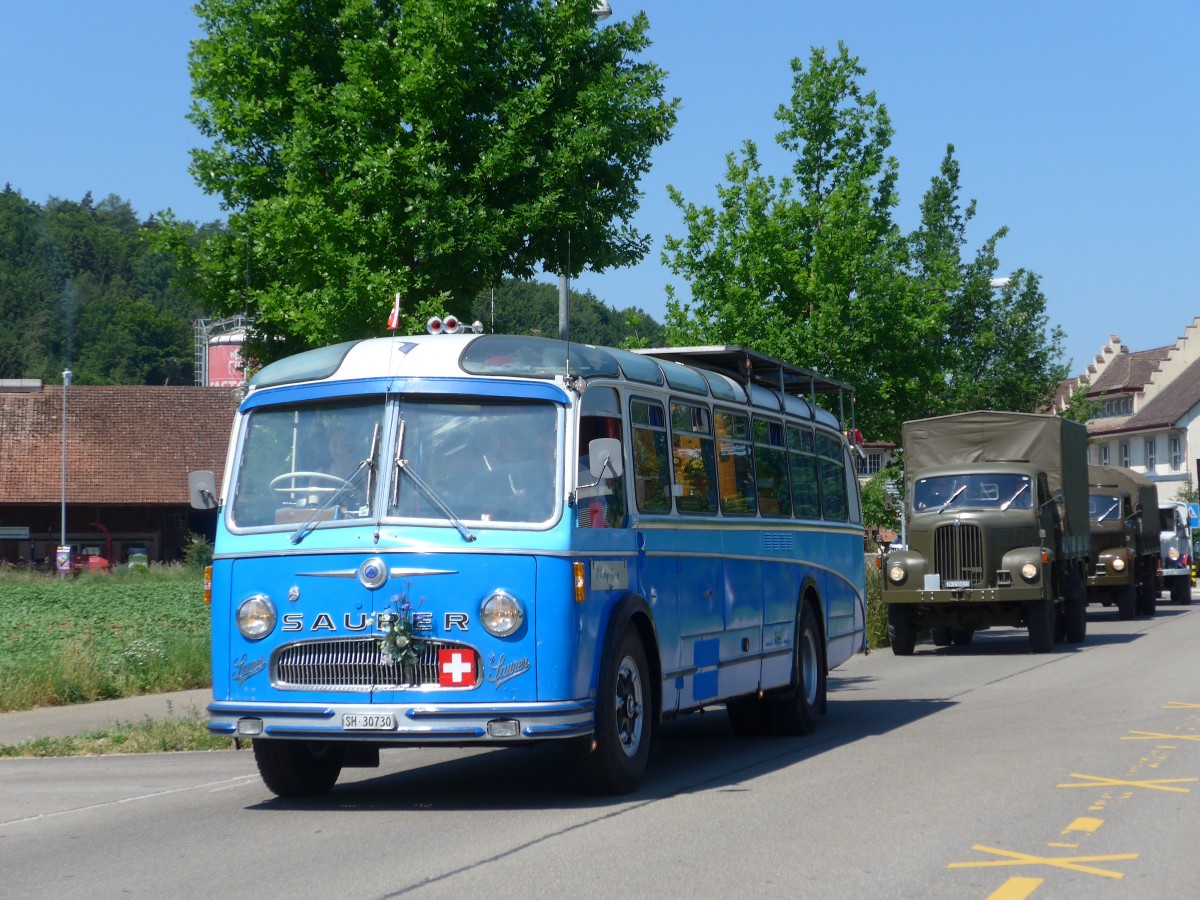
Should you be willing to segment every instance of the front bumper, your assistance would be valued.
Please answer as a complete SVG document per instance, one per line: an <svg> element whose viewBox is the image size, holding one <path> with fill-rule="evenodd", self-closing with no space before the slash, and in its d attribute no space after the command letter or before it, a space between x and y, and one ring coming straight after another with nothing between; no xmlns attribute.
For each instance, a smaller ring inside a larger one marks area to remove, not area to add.
<svg viewBox="0 0 1200 900"><path fill-rule="evenodd" d="M571 738L591 734L594 729L594 702L586 701L510 703L328 704L215 701L208 706L208 731L219 736L280 738L405 744L470 743L493 743ZM348 730L342 724L345 716L393 716L394 729ZM502 736L495 736L496 723L506 723Z"/></svg>
<svg viewBox="0 0 1200 900"><path fill-rule="evenodd" d="M949 606L964 606L1001 603L1022 603L1039 600L1043 597L1042 585L1014 587L996 588L969 588L958 590L939 589L935 590L892 588L884 588L883 599L886 604L908 604L928 606L944 605Z"/></svg>

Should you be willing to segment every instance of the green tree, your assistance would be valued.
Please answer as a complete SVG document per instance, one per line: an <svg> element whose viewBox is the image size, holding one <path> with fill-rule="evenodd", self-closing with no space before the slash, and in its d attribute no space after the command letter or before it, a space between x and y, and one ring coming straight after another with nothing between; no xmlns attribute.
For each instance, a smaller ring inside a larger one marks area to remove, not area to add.
<svg viewBox="0 0 1200 900"><path fill-rule="evenodd" d="M196 5L204 35L192 45L190 65L196 102L190 117L212 146L193 151L192 175L230 210L229 230L212 236L186 265L195 271L215 309L253 313L259 338L249 349L264 362L302 347L380 333L397 291L411 326L421 326L425 315L498 283L503 274L526 278L541 268L570 274L636 263L647 251L650 239L630 224L652 149L670 136L677 103L664 100L664 71L637 58L649 45L645 15L598 28L587 0L202 0Z"/></svg>
<svg viewBox="0 0 1200 900"><path fill-rule="evenodd" d="M872 434L889 437L898 397L894 373L907 371L909 343L895 338L904 321L903 241L891 217L896 198L897 162L887 153L893 128L884 105L858 85L864 70L842 44L834 57L814 48L807 66L795 59L791 103L779 107L775 118L783 124L776 141L794 157L790 175L779 179L763 174L754 143L744 142L740 156L727 156L726 184L718 187L719 208L695 205L670 188L670 197L682 211L687 235L665 239L663 261L689 284L692 297L688 302L669 294L666 326L671 343L742 343L858 386L860 426Z"/></svg>
<svg viewBox="0 0 1200 900"><path fill-rule="evenodd" d="M910 290L917 301L906 308L909 325L905 333L921 350L909 377L907 393L918 401L916 408L908 408L906 418L980 409L1031 411L1045 403L1068 370L1062 362L1063 329L1049 326L1045 298L1036 275L1021 269L1008 278L998 278L997 246L1008 232L1002 227L983 242L972 259L964 259L968 225L975 215L976 202L960 203L960 168L952 144L948 146L939 171L921 201L921 225L908 237Z"/></svg>

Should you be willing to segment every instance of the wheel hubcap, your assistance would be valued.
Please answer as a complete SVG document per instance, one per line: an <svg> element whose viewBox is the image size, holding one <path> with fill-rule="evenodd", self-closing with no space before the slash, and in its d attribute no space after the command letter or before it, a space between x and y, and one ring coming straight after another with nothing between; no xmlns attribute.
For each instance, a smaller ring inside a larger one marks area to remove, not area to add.
<svg viewBox="0 0 1200 900"><path fill-rule="evenodd" d="M643 699L640 672L630 657L624 657L618 670L615 689L616 720L617 735L622 748L626 755L632 757L637 753L641 742L643 722L642 715Z"/></svg>

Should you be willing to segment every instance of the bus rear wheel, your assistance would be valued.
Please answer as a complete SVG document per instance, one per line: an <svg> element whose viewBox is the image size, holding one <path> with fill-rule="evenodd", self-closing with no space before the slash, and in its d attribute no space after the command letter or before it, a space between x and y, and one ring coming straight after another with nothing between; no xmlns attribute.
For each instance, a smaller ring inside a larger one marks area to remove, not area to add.
<svg viewBox="0 0 1200 900"><path fill-rule="evenodd" d="M772 715L777 733L788 736L812 734L817 729L818 718L826 699L826 674L821 636L811 604L802 601L797 619L791 686L782 693L772 697Z"/></svg>
<svg viewBox="0 0 1200 900"><path fill-rule="evenodd" d="M327 742L282 740L255 738L252 743L255 760L264 784L279 797L305 797L321 795L330 792L342 770L342 749L339 745Z"/></svg>
<svg viewBox="0 0 1200 900"><path fill-rule="evenodd" d="M591 786L601 794L626 794L636 789L646 769L652 735L652 706L645 649L635 628L627 625L612 655L607 656L602 667L598 696L594 742L588 761Z"/></svg>

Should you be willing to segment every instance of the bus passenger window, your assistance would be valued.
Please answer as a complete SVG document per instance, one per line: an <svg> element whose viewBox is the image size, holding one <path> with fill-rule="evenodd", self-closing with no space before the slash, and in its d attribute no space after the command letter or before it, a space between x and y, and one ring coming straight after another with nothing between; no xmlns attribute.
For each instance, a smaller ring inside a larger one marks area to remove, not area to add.
<svg viewBox="0 0 1200 900"><path fill-rule="evenodd" d="M703 513L716 513L715 457L709 409L691 404L671 402L672 446L674 483L677 493L677 507L680 512Z"/></svg>
<svg viewBox="0 0 1200 900"><path fill-rule="evenodd" d="M763 420L756 417L753 422L755 470L759 510L763 516L778 517L788 517L791 513L791 501L786 446L784 440L784 430L781 423Z"/></svg>
<svg viewBox="0 0 1200 900"><path fill-rule="evenodd" d="M815 454L813 432L806 428L787 427L787 438L794 516L806 518L819 518L821 514L817 461Z"/></svg>
<svg viewBox="0 0 1200 900"><path fill-rule="evenodd" d="M849 517L849 505L846 478L846 469L839 441L826 435L819 434L816 439L816 443L820 465L822 512L824 518L833 521L847 521Z"/></svg>
<svg viewBox="0 0 1200 900"><path fill-rule="evenodd" d="M717 439L717 466L720 503L722 513L729 515L754 515L757 509L757 500L752 463L748 416L717 410L715 417Z"/></svg>
<svg viewBox="0 0 1200 900"><path fill-rule="evenodd" d="M633 399L630 404L633 440L632 446L635 499L639 512L670 512L670 461L664 411L659 403Z"/></svg>

